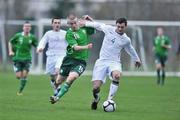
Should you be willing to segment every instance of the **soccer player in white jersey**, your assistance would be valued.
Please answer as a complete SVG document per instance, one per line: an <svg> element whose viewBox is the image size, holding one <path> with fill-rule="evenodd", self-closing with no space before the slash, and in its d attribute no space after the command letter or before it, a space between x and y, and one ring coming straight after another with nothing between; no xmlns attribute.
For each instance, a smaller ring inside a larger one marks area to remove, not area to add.
<svg viewBox="0 0 180 120"><path fill-rule="evenodd" d="M61 64L63 59L66 54L66 51L67 43L65 39L66 31L60 29L61 24L61 20L58 18L53 18L52 21L52 30L47 31L44 35L40 41L38 46L37 51L39 53L43 51L47 43L48 45L48 47L46 53L47 57L46 64L46 73L50 75L50 77L51 81L50 81L52 86L54 90L54 94L58 93L57 92L57 90L55 88L54 83L58 75Z"/></svg>
<svg viewBox="0 0 180 120"><path fill-rule="evenodd" d="M100 52L99 59L97 59L94 67L93 74L92 78L93 90L92 89L94 99L91 105L91 110L95 110L97 109L97 105L100 99L99 95L100 91L100 87L106 82L106 76L108 75L112 81L110 87L109 94L107 99L113 99L114 96L118 89L119 84L119 80L121 76L122 71L121 64L121 50L124 49L131 57L134 62L136 67L140 67L141 63L141 62L136 52L131 43L131 41L124 31L127 26L127 20L124 18L120 18L116 20L116 26L107 25L102 23L85 21L84 20L80 21L80 25L82 26L93 27L105 33L104 39L102 45ZM88 19L93 19L89 16L85 16L90 18Z"/></svg>

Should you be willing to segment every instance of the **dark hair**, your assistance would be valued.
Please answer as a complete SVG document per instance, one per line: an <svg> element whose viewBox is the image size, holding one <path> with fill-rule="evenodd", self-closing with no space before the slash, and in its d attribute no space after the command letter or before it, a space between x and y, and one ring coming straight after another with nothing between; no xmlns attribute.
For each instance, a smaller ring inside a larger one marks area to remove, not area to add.
<svg viewBox="0 0 180 120"><path fill-rule="evenodd" d="M125 26L127 26L127 19L125 18L118 18L116 21L116 25L118 23L123 24L121 23L125 23Z"/></svg>
<svg viewBox="0 0 180 120"><path fill-rule="evenodd" d="M54 19L61 19L57 17L56 17L52 18L51 24L52 23L54 22Z"/></svg>

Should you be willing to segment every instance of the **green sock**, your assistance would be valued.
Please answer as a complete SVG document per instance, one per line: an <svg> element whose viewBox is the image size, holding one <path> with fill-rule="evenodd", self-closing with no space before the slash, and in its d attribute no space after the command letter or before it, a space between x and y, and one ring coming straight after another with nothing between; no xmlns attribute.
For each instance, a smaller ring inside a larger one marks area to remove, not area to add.
<svg viewBox="0 0 180 120"><path fill-rule="evenodd" d="M67 82L63 84L57 96L60 98L67 92L70 87L70 86Z"/></svg>
<svg viewBox="0 0 180 120"><path fill-rule="evenodd" d="M23 78L19 80L21 81L20 82L19 93L21 93L22 92L27 82L27 80Z"/></svg>

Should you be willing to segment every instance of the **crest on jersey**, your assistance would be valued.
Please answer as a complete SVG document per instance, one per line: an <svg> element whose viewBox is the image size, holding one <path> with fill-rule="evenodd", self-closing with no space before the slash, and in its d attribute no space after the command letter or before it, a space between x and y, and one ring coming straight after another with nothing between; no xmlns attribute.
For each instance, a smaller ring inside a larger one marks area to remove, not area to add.
<svg viewBox="0 0 180 120"><path fill-rule="evenodd" d="M33 43L32 42L31 38L29 41L29 44Z"/></svg>
<svg viewBox="0 0 180 120"><path fill-rule="evenodd" d="M80 37L78 34L74 33L74 37L75 39L79 39Z"/></svg>
<svg viewBox="0 0 180 120"><path fill-rule="evenodd" d="M111 38L111 42L114 44L115 43L115 39L117 38L113 38L112 40Z"/></svg>
<svg viewBox="0 0 180 120"><path fill-rule="evenodd" d="M86 34L86 30L83 29L82 32Z"/></svg>

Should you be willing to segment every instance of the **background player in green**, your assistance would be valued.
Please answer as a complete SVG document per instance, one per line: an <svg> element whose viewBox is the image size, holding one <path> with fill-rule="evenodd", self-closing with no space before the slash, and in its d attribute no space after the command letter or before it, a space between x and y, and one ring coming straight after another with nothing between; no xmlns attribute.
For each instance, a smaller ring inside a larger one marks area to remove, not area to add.
<svg viewBox="0 0 180 120"><path fill-rule="evenodd" d="M158 84L164 85L165 75L165 64L167 59L168 53L168 51L171 47L170 43L170 39L166 36L165 37L164 32L162 28L160 27L158 28L157 29L157 36L155 37L153 45L154 45L153 49L155 54L155 59L157 74L157 84L160 85Z"/></svg>
<svg viewBox="0 0 180 120"><path fill-rule="evenodd" d="M36 47L37 45L37 40L34 35L33 35L30 33L31 29L31 24L29 22L25 22L23 25L23 32L22 32L16 34L10 39L9 44L9 55L12 56L14 71L16 72L16 76L20 81L20 85L19 90L17 94L18 95L22 95L22 92L27 82L27 77L31 64L31 48L32 46Z"/></svg>
<svg viewBox="0 0 180 120"><path fill-rule="evenodd" d="M57 102L68 90L72 84L84 71L86 67L86 60L88 57L88 49L91 49L92 47L92 43L89 43L89 35L93 34L95 32L93 28L85 27L80 27L78 24L78 19L76 16L72 15L71 14L68 18L68 24L70 27L66 34L66 39L68 43L67 52L67 53L63 60L60 70L60 75L59 79L56 80L56 86L58 86L63 83L64 80L65 82L60 89L60 90L56 96L51 96L50 98L50 102L53 104Z"/></svg>

